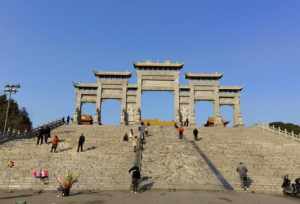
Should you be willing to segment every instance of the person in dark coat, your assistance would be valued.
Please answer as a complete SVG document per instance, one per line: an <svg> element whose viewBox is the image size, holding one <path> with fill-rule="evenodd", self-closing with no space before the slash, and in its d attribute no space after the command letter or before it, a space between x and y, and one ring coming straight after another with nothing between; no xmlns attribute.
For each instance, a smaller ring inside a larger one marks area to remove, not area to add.
<svg viewBox="0 0 300 204"><path fill-rule="evenodd" d="M245 191L248 190L248 175L247 177L248 170L244 163L242 162L240 162L236 170L239 174L241 182L241 186Z"/></svg>
<svg viewBox="0 0 300 204"><path fill-rule="evenodd" d="M188 127L189 125L189 121L187 117L184 123L184 126Z"/></svg>
<svg viewBox="0 0 300 204"><path fill-rule="evenodd" d="M37 145L38 145L41 144L39 145L43 144L43 128L42 128L38 131L37 140Z"/></svg>
<svg viewBox="0 0 300 204"><path fill-rule="evenodd" d="M45 143L48 144L48 138L50 138L51 130L49 126L48 126L44 128L44 134L43 132L44 135Z"/></svg>
<svg viewBox="0 0 300 204"><path fill-rule="evenodd" d="M66 120L66 124L69 125L70 121L70 116L68 115Z"/></svg>
<svg viewBox="0 0 300 204"><path fill-rule="evenodd" d="M85 141L85 137L82 133L81 136L79 138L77 151L78 153L80 148L81 152L83 152L83 145Z"/></svg>
<svg viewBox="0 0 300 204"><path fill-rule="evenodd" d="M195 140L197 141L198 139L198 129L196 128L195 127L193 131L194 139Z"/></svg>
<svg viewBox="0 0 300 204"><path fill-rule="evenodd" d="M137 193L138 191L138 184L139 180L141 177L140 171L139 167L135 166L133 166L130 170L129 168L129 173L133 172L132 173L132 189L134 193Z"/></svg>
<svg viewBox="0 0 300 204"><path fill-rule="evenodd" d="M138 129L140 133L140 138L139 138L144 145L145 142L145 132L146 126L145 128L144 122L141 122L141 124Z"/></svg>

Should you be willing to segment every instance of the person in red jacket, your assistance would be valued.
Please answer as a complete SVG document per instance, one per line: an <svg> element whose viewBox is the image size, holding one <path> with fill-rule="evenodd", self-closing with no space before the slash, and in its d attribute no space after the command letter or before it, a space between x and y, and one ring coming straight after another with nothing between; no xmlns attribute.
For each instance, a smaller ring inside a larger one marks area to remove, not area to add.
<svg viewBox="0 0 300 204"><path fill-rule="evenodd" d="M49 152L53 152L54 151L55 153L59 142L59 139L57 135L56 134L52 140L52 144L51 151Z"/></svg>
<svg viewBox="0 0 300 204"><path fill-rule="evenodd" d="M182 126L178 128L179 138L180 139L184 138L183 137L184 129Z"/></svg>

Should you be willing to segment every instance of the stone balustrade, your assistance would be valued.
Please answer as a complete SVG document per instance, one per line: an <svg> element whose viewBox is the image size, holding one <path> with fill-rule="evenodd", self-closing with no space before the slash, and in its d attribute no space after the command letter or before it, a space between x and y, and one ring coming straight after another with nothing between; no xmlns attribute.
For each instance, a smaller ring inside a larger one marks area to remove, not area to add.
<svg viewBox="0 0 300 204"><path fill-rule="evenodd" d="M300 133L296 134L295 135L294 131L289 132L287 129L282 129L279 127L276 128L274 125L270 126L269 124L265 123L259 123L261 124L256 124L255 127L257 127L261 129L263 130L261 131L268 131L274 133L274 135L278 135L291 138L295 140L300 142Z"/></svg>
<svg viewBox="0 0 300 204"><path fill-rule="evenodd" d="M8 141L15 139L21 139L26 138L35 137L41 128L46 127L50 127L50 129L53 129L58 127L64 124L64 123L63 119L58 119L53 121L47 122L29 131L25 129L22 133L20 130L13 129L9 127L7 131L8 132L0 132L0 144L2 144Z"/></svg>

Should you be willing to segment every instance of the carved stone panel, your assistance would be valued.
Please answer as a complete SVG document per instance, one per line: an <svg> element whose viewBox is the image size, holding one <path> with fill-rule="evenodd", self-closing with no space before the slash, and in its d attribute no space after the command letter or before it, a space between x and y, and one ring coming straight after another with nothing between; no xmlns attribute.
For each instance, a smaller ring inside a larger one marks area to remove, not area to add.
<svg viewBox="0 0 300 204"><path fill-rule="evenodd" d="M229 98L220 98L220 105L233 105L234 103L234 98L227 97Z"/></svg>
<svg viewBox="0 0 300 204"><path fill-rule="evenodd" d="M215 91L211 91L209 90L205 91L201 90L203 91L195 91L194 94L195 100L214 100L216 96L214 92Z"/></svg>
<svg viewBox="0 0 300 204"><path fill-rule="evenodd" d="M103 89L102 92L102 98L107 99L121 99L123 95L122 94L122 90L120 89Z"/></svg>
<svg viewBox="0 0 300 204"><path fill-rule="evenodd" d="M96 103L96 95L82 95L81 102L84 103Z"/></svg>
<svg viewBox="0 0 300 204"><path fill-rule="evenodd" d="M143 80L142 83L142 89L145 90L174 90L174 82L172 81L166 81L150 80Z"/></svg>

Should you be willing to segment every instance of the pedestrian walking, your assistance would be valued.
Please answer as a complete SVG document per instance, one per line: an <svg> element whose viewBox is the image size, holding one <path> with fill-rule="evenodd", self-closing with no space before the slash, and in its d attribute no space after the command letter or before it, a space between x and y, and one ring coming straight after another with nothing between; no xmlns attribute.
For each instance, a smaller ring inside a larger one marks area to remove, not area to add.
<svg viewBox="0 0 300 204"><path fill-rule="evenodd" d="M194 128L193 133L195 142L196 141L198 140L198 129L196 128Z"/></svg>
<svg viewBox="0 0 300 204"><path fill-rule="evenodd" d="M145 137L147 137L149 136L149 130L147 126L146 125L144 130L145 132L144 131Z"/></svg>
<svg viewBox="0 0 300 204"><path fill-rule="evenodd" d="M44 134L45 143L48 144L48 138L52 137L51 136L51 130L49 126L45 127L43 131L44 131L43 135Z"/></svg>
<svg viewBox="0 0 300 204"><path fill-rule="evenodd" d="M79 136L78 145L77 152L79 152L79 148L82 153L83 151L83 145L85 141L85 137L82 133L80 137Z"/></svg>
<svg viewBox="0 0 300 204"><path fill-rule="evenodd" d="M189 121L187 117L184 123L184 126L188 127L189 125Z"/></svg>
<svg viewBox="0 0 300 204"><path fill-rule="evenodd" d="M138 166L133 166L130 170L129 168L129 173L133 174L132 175L132 186L131 184L133 192L136 193L138 192L138 187L139 181L141 177L140 170Z"/></svg>
<svg viewBox="0 0 300 204"><path fill-rule="evenodd" d="M54 151L55 153L59 142L59 139L57 135L56 134L52 140L52 144L51 151L49 152L53 152Z"/></svg>
<svg viewBox="0 0 300 204"><path fill-rule="evenodd" d="M68 126L70 122L70 116L68 115L66 120L67 124Z"/></svg>
<svg viewBox="0 0 300 204"><path fill-rule="evenodd" d="M125 135L123 137L123 141L124 141L128 142L129 138L128 134L126 132Z"/></svg>
<svg viewBox="0 0 300 204"><path fill-rule="evenodd" d="M178 128L179 138L179 139L183 139L184 128L182 126Z"/></svg>
<svg viewBox="0 0 300 204"><path fill-rule="evenodd" d="M144 144L145 142L145 127L144 122L141 122L141 125L139 126L140 138L142 143Z"/></svg>
<svg viewBox="0 0 300 204"><path fill-rule="evenodd" d="M38 144L42 145L43 143L43 128L42 128L40 129L39 129L37 137L37 145L40 145Z"/></svg>
<svg viewBox="0 0 300 204"><path fill-rule="evenodd" d="M236 170L239 174L241 182L241 186L245 191L248 190L248 175L247 177L248 170L246 166L243 162L240 162Z"/></svg>

